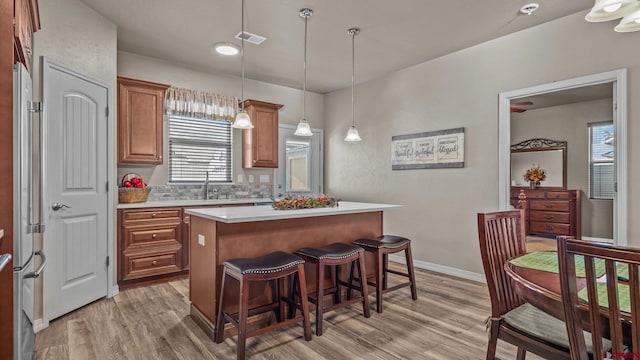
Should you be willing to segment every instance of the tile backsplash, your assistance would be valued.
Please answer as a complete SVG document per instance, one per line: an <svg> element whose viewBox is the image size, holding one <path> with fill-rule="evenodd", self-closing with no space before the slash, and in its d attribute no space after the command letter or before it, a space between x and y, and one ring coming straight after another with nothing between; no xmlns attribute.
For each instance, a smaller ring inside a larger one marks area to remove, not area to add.
<svg viewBox="0 0 640 360"><path fill-rule="evenodd" d="M270 184L254 185L225 185L209 184L209 199L229 199L252 198L272 198L272 187ZM204 185L148 185L151 190L148 201L191 200L205 199Z"/></svg>

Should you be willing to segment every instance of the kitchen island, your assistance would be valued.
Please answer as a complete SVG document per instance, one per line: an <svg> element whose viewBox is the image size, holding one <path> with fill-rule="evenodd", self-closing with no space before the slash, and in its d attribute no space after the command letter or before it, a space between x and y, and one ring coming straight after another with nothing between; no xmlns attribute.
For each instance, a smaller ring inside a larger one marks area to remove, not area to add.
<svg viewBox="0 0 640 360"><path fill-rule="evenodd" d="M261 256L274 251L282 251L293 253L302 247L318 247L337 242L350 243L359 238L381 236L383 229L383 210L401 207L397 205L378 204L340 201L338 207L294 210L276 210L267 205L243 207L190 209L185 212L191 216L190 231L190 289L191 315L194 320L209 336L213 338L224 261L234 258L247 258ZM269 302L271 298L269 289L263 284L251 284L249 307ZM315 270L306 266L308 289L315 288ZM237 297L238 289L236 283L231 283L226 294ZM367 259L368 270L373 270L373 259ZM237 301L230 300L229 304L237 304Z"/></svg>

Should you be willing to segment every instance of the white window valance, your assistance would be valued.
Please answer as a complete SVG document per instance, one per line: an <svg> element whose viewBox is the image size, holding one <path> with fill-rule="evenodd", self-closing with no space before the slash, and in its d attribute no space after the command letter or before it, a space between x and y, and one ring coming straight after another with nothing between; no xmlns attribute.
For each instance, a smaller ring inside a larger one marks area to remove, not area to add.
<svg viewBox="0 0 640 360"><path fill-rule="evenodd" d="M171 87L166 91L165 100L165 111L167 115L175 115L207 119L233 121L238 109L238 99L234 97L182 88Z"/></svg>

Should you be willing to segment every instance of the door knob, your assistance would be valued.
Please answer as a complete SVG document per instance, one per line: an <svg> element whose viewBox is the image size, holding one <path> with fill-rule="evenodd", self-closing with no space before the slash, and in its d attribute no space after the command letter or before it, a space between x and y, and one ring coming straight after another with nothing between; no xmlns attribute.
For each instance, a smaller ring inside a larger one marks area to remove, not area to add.
<svg viewBox="0 0 640 360"><path fill-rule="evenodd" d="M53 211L57 211L63 208L68 208L70 209L71 207L67 205L56 202L52 204L51 207Z"/></svg>

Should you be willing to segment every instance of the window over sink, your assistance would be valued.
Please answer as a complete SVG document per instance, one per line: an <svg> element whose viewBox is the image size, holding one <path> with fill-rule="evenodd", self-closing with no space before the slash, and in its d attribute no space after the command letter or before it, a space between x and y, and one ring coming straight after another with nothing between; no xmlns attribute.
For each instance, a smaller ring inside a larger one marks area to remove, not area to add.
<svg viewBox="0 0 640 360"><path fill-rule="evenodd" d="M169 116L169 183L184 183L205 182L208 173L210 182L227 183L232 181L232 130L230 121L204 119L176 116Z"/></svg>

